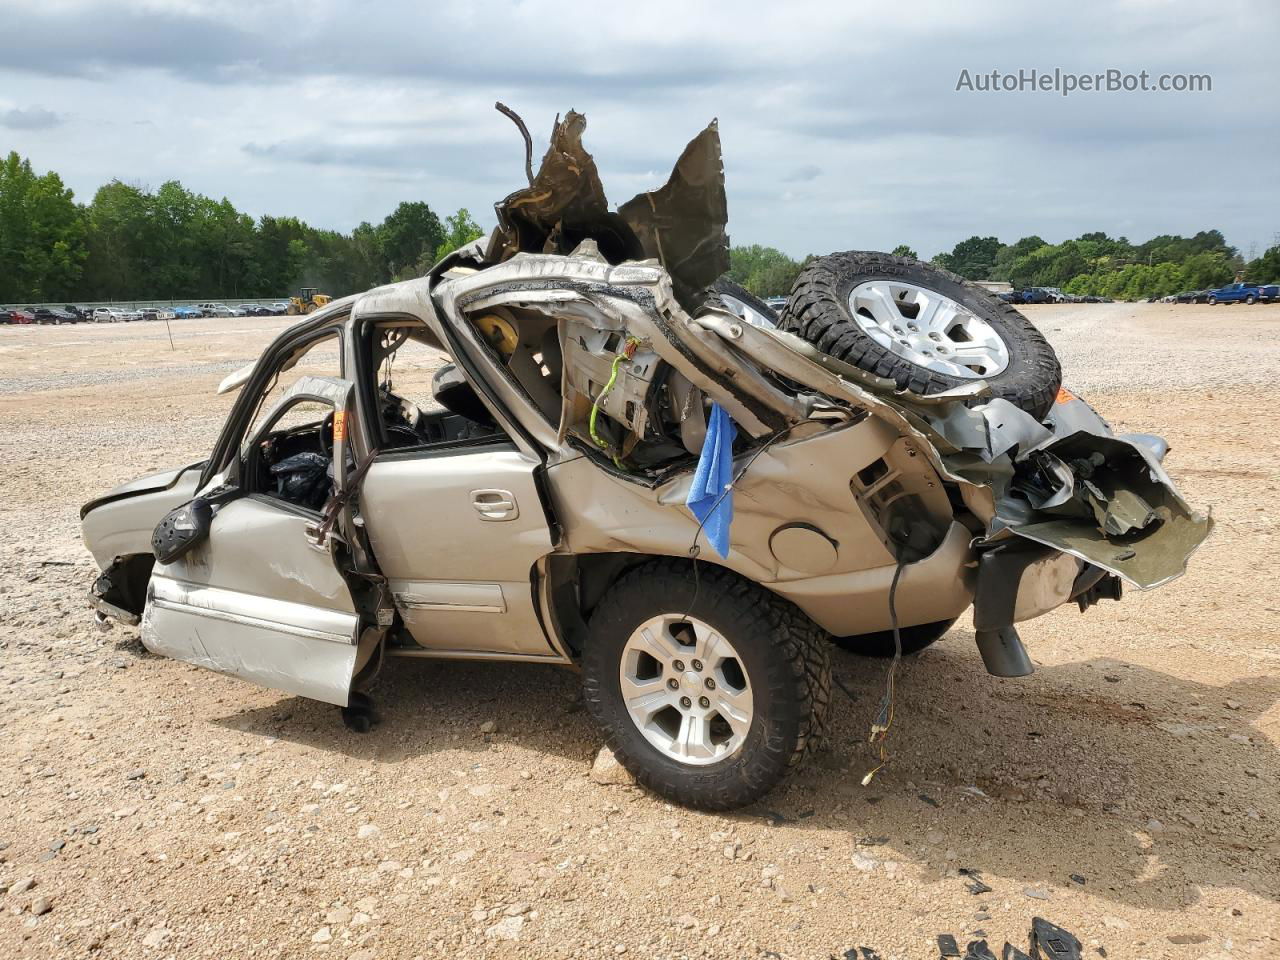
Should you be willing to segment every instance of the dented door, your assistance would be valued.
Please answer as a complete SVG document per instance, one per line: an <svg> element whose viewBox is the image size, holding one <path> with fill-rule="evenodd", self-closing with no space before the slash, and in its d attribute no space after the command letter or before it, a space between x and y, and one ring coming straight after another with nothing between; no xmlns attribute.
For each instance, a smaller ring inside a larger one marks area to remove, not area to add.
<svg viewBox="0 0 1280 960"><path fill-rule="evenodd" d="M269 688L345 706L360 654L361 625L348 587L334 558L332 537L321 546L315 533L320 514L260 491L248 492L217 507L207 539L176 561L154 567L142 622L142 642L152 652L242 678ZM247 451L267 434L278 416L300 399L324 401L334 407L335 421L342 423L352 394L348 381L306 376L290 389L266 418L261 429L243 448ZM334 429L333 462L340 465L345 461L345 431ZM335 470L335 484L342 484L344 470Z"/></svg>

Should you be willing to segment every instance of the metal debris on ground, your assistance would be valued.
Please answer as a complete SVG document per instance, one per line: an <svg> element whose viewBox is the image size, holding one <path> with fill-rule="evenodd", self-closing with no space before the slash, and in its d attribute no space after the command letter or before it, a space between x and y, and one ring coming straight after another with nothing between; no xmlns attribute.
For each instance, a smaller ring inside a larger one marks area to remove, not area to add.
<svg viewBox="0 0 1280 960"><path fill-rule="evenodd" d="M1031 936L1032 955L1038 960L1081 960L1082 943L1070 932L1040 917L1033 917Z"/></svg>

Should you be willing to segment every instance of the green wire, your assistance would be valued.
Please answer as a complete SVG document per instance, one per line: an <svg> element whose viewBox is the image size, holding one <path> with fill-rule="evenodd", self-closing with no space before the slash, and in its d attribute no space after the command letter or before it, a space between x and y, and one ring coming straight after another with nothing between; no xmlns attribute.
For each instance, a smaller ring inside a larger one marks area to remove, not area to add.
<svg viewBox="0 0 1280 960"><path fill-rule="evenodd" d="M605 452L610 454L615 464L619 469L623 469L620 459L617 455L611 453L610 444L597 434L597 418L601 402L614 386L616 381L621 362L627 358L620 352L614 359L611 366L611 375L608 381L593 403L589 419L589 433L595 443Z"/></svg>

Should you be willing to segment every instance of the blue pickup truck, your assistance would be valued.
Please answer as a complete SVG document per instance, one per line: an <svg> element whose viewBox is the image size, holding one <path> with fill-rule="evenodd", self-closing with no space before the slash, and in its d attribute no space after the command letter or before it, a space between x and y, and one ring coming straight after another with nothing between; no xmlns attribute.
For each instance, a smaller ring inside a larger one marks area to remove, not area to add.
<svg viewBox="0 0 1280 960"><path fill-rule="evenodd" d="M1243 302L1247 304L1252 304L1256 302L1269 302L1280 300L1280 284L1262 285L1246 281L1234 283L1218 289L1210 290L1207 299L1208 304Z"/></svg>

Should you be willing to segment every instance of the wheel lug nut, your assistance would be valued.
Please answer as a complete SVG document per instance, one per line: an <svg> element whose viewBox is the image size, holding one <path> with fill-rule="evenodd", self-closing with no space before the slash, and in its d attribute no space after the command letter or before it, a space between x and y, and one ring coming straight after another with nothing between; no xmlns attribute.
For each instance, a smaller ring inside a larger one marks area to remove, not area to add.
<svg viewBox="0 0 1280 960"><path fill-rule="evenodd" d="M685 663L681 660L674 660L672 663L672 668L677 672L683 672L685 669Z"/></svg>
<svg viewBox="0 0 1280 960"><path fill-rule="evenodd" d="M697 659L693 659L691 663L693 670L698 672L702 671L703 667L703 662Z"/></svg>
<svg viewBox="0 0 1280 960"><path fill-rule="evenodd" d="M709 698L704 696L699 698L699 706L705 709L710 707L710 703Z"/></svg>
<svg viewBox="0 0 1280 960"><path fill-rule="evenodd" d="M680 702L681 706L686 709L691 707L691 701L689 697L685 696L686 697L681 697Z"/></svg>
<svg viewBox="0 0 1280 960"><path fill-rule="evenodd" d="M708 677L705 681L705 685L708 690L715 689L716 684L713 678Z"/></svg>
<svg viewBox="0 0 1280 960"><path fill-rule="evenodd" d="M677 679L672 678L667 681L667 685L669 689L675 690L679 688L679 683Z"/></svg>

